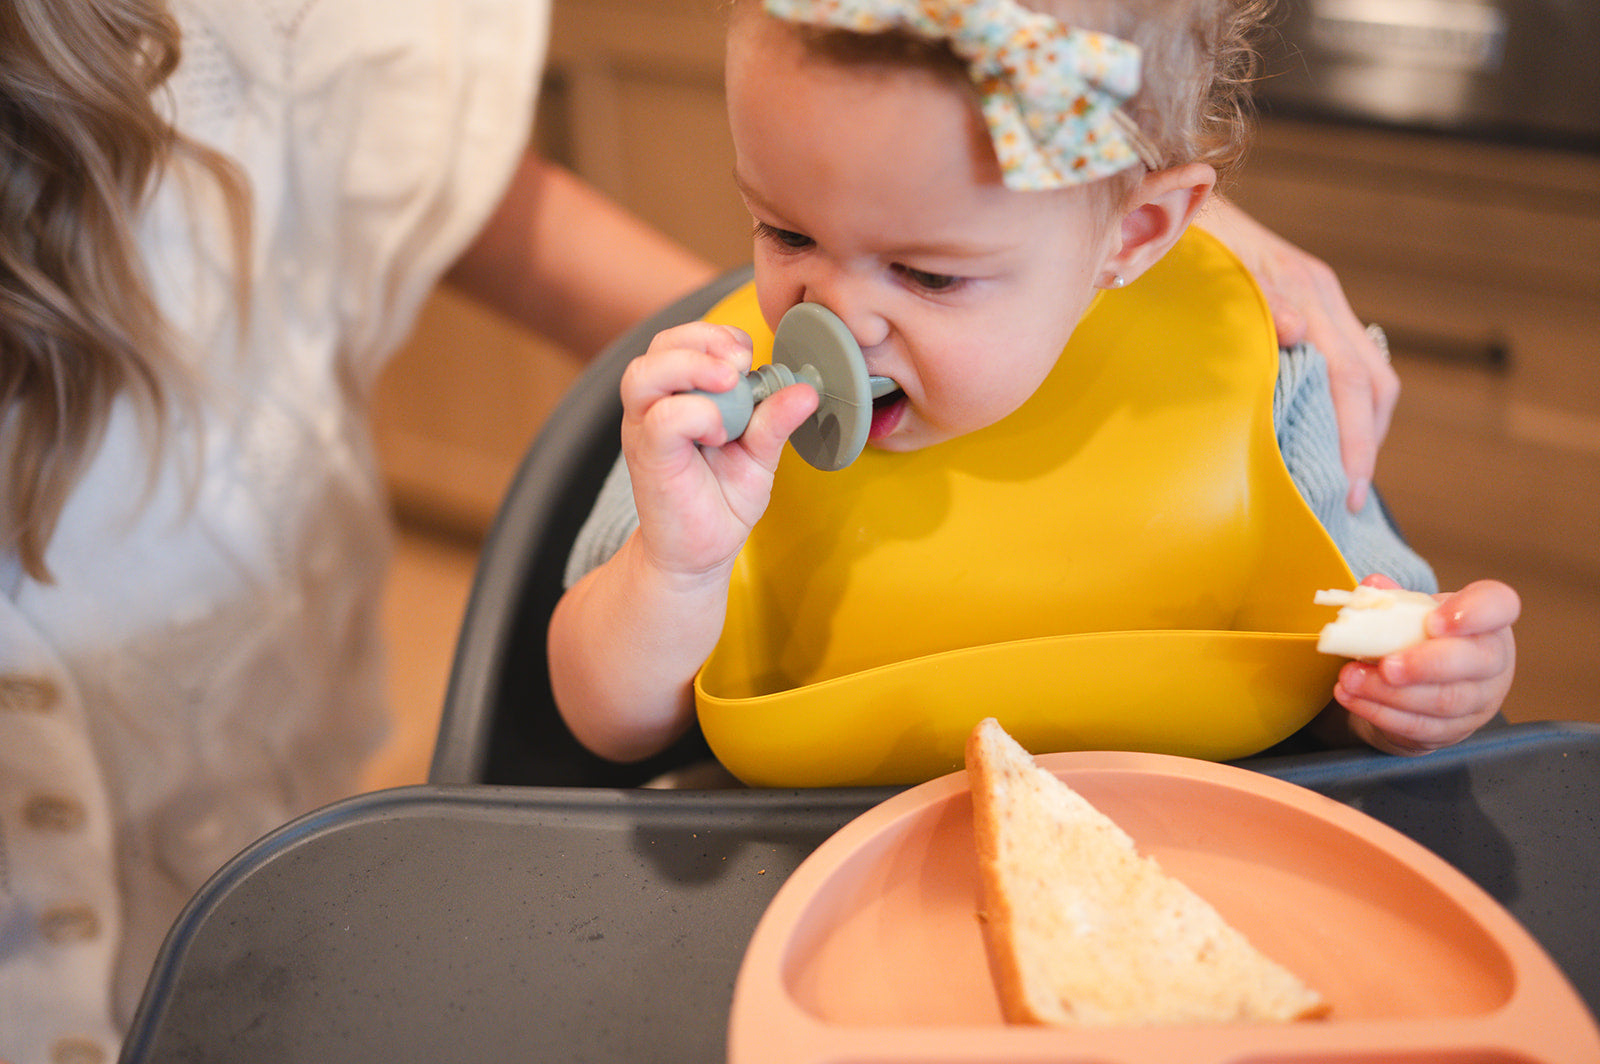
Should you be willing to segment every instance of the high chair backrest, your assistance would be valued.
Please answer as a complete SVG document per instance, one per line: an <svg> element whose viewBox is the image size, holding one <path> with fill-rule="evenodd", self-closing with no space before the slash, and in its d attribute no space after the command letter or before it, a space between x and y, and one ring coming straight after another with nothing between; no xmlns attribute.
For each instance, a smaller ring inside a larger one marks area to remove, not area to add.
<svg viewBox="0 0 1600 1064"><path fill-rule="evenodd" d="M700 318L730 291L749 281L751 268L743 266L673 304L610 344L572 386L531 445L497 514L483 547L454 659L429 779L433 783L492 783L555 786L633 786L674 767L709 756L697 731L661 755L637 764L620 765L595 757L580 746L561 720L550 690L545 648L548 619L560 595L568 552L620 450L621 407L618 388L624 368L664 328Z"/></svg>

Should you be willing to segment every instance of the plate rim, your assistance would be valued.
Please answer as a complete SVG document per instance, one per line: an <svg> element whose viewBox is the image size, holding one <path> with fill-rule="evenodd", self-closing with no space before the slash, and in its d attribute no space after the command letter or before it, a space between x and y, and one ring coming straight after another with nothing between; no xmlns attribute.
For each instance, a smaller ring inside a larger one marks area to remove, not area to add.
<svg viewBox="0 0 1600 1064"><path fill-rule="evenodd" d="M1506 1040L1498 1029L1537 1017L1543 1030L1555 1033L1557 1014L1569 1016L1560 1055L1530 1058L1550 1064L1567 1064L1571 1050L1580 1047L1600 1062L1600 1029L1570 983L1544 949L1510 913L1464 873L1415 840L1354 807L1289 781L1237 766L1176 755L1128 751L1088 750L1038 754L1034 760L1059 777L1077 772L1150 773L1226 786L1302 811L1365 838L1441 890L1481 924L1505 954L1511 969L1511 991L1501 1006L1476 1016L1429 1019L1402 1017L1272 1025L1274 1051L1338 1052L1343 1043L1328 1033L1359 1037L1364 1047L1440 1051L1440 1029L1457 1029L1465 1048L1542 1051ZM963 768L901 791L855 816L808 855L779 889L758 922L737 972L728 1025L729 1064L813 1063L848 1050L853 1038L901 1040L906 1044L906 1060L987 1061L1004 1051L1007 1060L1061 1059L1063 1029L1002 1024L937 1027L847 1027L824 1022L796 1003L783 985L783 957L797 920L838 867L862 846L914 816L970 791L968 771ZM1070 1031L1074 1049L1105 1054L1108 1061L1186 1059L1194 1064L1237 1057L1239 1024L1137 1028L1154 1056L1129 1056L1127 1027L1075 1028ZM763 1016L756 1033L742 1003L758 992L760 980L776 980L780 1015ZM895 1050L875 1046L872 1060L897 1061ZM938 1032L937 1044L917 1041L920 1031ZM792 1057L773 1056L785 1042L798 1052Z"/></svg>

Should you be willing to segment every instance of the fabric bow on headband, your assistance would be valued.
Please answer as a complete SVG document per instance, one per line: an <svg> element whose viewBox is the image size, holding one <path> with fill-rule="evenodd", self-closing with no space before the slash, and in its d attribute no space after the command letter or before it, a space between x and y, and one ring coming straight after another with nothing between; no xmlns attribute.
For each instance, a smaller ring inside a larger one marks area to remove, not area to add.
<svg viewBox="0 0 1600 1064"><path fill-rule="evenodd" d="M1014 0L763 0L766 11L782 20L865 33L901 30L929 39L945 41L968 65L1008 188L1023 190L1053 189L1100 179L1141 161L1140 137L1131 120L1118 108L1140 88L1140 52L1136 45L1109 35L1069 28L1050 16L1025 9Z"/></svg>

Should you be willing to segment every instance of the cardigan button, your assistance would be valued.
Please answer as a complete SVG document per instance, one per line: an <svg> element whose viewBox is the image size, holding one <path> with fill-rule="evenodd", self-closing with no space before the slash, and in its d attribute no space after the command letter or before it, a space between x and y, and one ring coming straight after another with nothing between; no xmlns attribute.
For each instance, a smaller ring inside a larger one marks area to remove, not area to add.
<svg viewBox="0 0 1600 1064"><path fill-rule="evenodd" d="M52 1046L50 1060L52 1064L104 1064L109 1059L105 1046L94 1040L78 1037L68 1037L57 1040Z"/></svg>
<svg viewBox="0 0 1600 1064"><path fill-rule="evenodd" d="M49 908L41 914L38 921L40 932L47 941L57 944L89 941L97 937L101 928L98 916L88 905L72 904Z"/></svg>
<svg viewBox="0 0 1600 1064"><path fill-rule="evenodd" d="M85 824L87 815L83 804L69 796L52 794L39 794L28 800L23 809L24 822L32 829L40 831L69 832L80 830Z"/></svg>
<svg viewBox="0 0 1600 1064"><path fill-rule="evenodd" d="M10 711L44 713L54 709L61 697L58 686L49 678L22 674L0 675L0 711Z"/></svg>

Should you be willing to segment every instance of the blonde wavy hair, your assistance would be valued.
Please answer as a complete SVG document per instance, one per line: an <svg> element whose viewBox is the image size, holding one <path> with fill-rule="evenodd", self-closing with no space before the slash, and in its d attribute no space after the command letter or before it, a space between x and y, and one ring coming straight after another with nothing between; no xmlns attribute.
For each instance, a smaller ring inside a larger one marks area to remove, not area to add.
<svg viewBox="0 0 1600 1064"><path fill-rule="evenodd" d="M0 515L0 550L14 550L28 576L47 581L46 550L68 496L96 451L117 398L129 396L159 445L167 405L183 389L185 376L170 348L136 245L134 224L165 164L176 152L192 156L219 180L234 216L235 240L241 240L246 226L242 178L221 155L183 138L160 114L156 95L179 63L179 29L162 0L9 0L0 7L0 469L4 478Z"/></svg>

